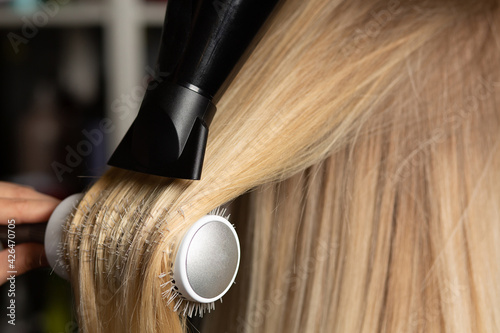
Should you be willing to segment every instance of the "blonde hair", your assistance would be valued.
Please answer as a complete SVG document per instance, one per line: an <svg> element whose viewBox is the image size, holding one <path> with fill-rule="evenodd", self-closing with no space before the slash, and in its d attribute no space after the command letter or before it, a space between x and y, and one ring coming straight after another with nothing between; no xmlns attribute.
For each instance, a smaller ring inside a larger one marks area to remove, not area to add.
<svg viewBox="0 0 500 333"><path fill-rule="evenodd" d="M498 1L369 1L289 0L284 3L269 30L218 105L218 113L211 125L202 181L173 180L116 169L109 170L87 193L72 221L67 224L63 249L74 289L81 328L85 332L179 332L187 329L184 317L173 310L177 301L169 302L168 274L180 237L200 216L252 189L259 188L235 201L232 221L241 237L243 258L237 282L217 310L203 321L203 331L274 332L496 332L500 330L500 227L500 172L500 113L497 92L500 87Z"/></svg>

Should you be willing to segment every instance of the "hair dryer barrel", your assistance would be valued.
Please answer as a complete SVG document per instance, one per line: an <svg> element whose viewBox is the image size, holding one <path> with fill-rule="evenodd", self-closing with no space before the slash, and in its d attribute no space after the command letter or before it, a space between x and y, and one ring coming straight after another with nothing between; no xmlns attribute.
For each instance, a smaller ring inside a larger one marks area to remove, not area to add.
<svg viewBox="0 0 500 333"><path fill-rule="evenodd" d="M223 92L221 88L226 80L231 81L238 68L237 64L241 59L241 65L260 38L258 33L261 28L278 1L260 0L233 1L229 0L215 1L185 1L171 0L167 11L158 62L159 67L162 73L171 73L171 80L183 85L197 89L202 94L216 101Z"/></svg>

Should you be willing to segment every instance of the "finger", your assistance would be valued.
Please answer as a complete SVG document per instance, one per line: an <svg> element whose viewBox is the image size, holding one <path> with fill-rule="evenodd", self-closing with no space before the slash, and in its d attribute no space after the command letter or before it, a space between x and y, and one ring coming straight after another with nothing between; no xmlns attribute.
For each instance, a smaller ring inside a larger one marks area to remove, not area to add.
<svg viewBox="0 0 500 333"><path fill-rule="evenodd" d="M0 285L6 282L8 277L12 275L18 276L27 272L28 271L41 267L48 266L48 263L45 254L43 245L34 243L26 243L15 246L15 257L9 257L9 252L6 250L0 251ZM12 260L14 267L10 267L11 263L7 260ZM15 270L16 273L7 273Z"/></svg>
<svg viewBox="0 0 500 333"><path fill-rule="evenodd" d="M51 196L38 192L31 187L23 185L20 185L2 181L0 181L0 197L5 198L20 198L40 200L45 200L56 199Z"/></svg>
<svg viewBox="0 0 500 333"><path fill-rule="evenodd" d="M15 219L15 224L43 222L47 221L52 213L59 203L60 201L56 199L44 200L20 199L14 199L0 198L0 224L8 224L8 220Z"/></svg>

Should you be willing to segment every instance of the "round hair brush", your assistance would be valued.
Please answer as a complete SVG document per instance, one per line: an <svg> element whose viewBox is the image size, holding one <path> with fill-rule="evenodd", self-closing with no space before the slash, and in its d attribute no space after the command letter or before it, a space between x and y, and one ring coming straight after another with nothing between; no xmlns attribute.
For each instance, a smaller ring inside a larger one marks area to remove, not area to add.
<svg viewBox="0 0 500 333"><path fill-rule="evenodd" d="M169 277L167 281L160 286L167 289L162 293L168 304L174 302L173 309L185 315L191 316L197 314L202 316L205 311L209 311L214 308L214 302L220 299L229 289L234 282L239 267L240 257L240 246L238 237L234 229L225 216L225 210L216 210L196 221L187 231L178 246L172 270L162 274L159 278ZM47 223L25 224L16 226L16 243L36 242L44 244L46 255L49 263L55 273L65 279L69 279L67 267L61 259L61 242L64 224L73 214L83 197L83 193L77 193L66 198L56 207ZM1 226L0 231L0 241L6 242L8 238L7 226Z"/></svg>

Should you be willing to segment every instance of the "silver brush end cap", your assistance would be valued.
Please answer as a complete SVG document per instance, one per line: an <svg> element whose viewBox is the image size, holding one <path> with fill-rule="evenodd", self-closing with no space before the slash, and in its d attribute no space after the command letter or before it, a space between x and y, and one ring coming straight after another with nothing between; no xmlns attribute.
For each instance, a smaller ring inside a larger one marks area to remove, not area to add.
<svg viewBox="0 0 500 333"><path fill-rule="evenodd" d="M188 300L203 303L211 303L221 298L229 289L233 283L239 267L240 257L240 246L238 237L231 223L223 217L216 215L206 215L199 220L188 230L181 243L177 253L174 268L174 283L182 297Z"/></svg>

